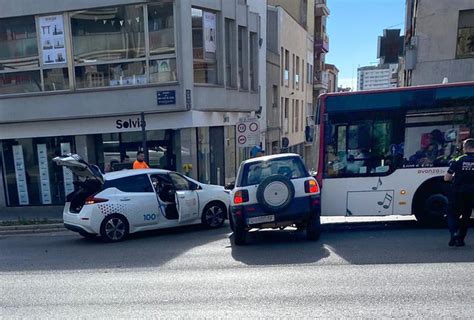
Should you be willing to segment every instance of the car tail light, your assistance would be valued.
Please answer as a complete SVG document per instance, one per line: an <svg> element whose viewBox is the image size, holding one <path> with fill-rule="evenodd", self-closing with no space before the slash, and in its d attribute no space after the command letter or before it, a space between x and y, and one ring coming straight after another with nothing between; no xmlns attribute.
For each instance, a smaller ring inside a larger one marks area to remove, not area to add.
<svg viewBox="0 0 474 320"><path fill-rule="evenodd" d="M91 205L93 204L107 202L108 200L108 199L93 197L95 196L88 196L85 201L85 205Z"/></svg>
<svg viewBox="0 0 474 320"><path fill-rule="evenodd" d="M247 190L239 190L235 192L234 197L234 204L241 204L249 201L249 195Z"/></svg>
<svg viewBox="0 0 474 320"><path fill-rule="evenodd" d="M305 192L308 193L318 193L319 191L319 187L316 181L314 180L307 180L305 183Z"/></svg>

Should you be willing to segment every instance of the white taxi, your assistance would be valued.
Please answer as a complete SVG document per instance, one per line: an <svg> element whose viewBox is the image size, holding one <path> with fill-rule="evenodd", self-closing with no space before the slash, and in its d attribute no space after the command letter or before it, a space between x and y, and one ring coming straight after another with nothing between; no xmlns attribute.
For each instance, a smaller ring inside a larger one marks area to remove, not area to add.
<svg viewBox="0 0 474 320"><path fill-rule="evenodd" d="M202 223L209 228L217 228L222 226L227 216L227 209L229 205L229 193L220 186L203 184L173 171L159 169L125 170L104 174L95 166L91 166L75 153L54 158L53 161L58 165L67 167L74 173L77 179L74 183L76 187L74 192L67 196L63 214L63 218L65 227L85 237L93 237L100 235L106 242L114 242L124 240L130 233Z"/></svg>

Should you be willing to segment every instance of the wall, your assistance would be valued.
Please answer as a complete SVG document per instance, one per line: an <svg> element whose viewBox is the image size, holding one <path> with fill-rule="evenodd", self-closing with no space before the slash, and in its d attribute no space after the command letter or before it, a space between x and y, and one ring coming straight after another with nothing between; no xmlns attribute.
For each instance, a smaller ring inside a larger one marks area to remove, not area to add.
<svg viewBox="0 0 474 320"><path fill-rule="evenodd" d="M448 78L450 82L470 81L474 80L474 59L456 59L456 47L459 10L474 9L474 2L471 0L451 0L449 1L441 0L419 1L418 6L415 35L418 37L417 58L417 63L412 74L412 85L419 85L426 84L441 83L444 77Z"/></svg>

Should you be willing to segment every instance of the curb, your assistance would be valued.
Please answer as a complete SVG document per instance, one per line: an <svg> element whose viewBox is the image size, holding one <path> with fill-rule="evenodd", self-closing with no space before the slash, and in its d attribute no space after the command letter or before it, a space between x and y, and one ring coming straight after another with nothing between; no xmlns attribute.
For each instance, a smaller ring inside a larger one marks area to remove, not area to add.
<svg viewBox="0 0 474 320"><path fill-rule="evenodd" d="M10 235L23 234L42 233L46 233L63 231L67 230L62 223L54 223L50 224L26 225L1 226L0 227L0 235Z"/></svg>

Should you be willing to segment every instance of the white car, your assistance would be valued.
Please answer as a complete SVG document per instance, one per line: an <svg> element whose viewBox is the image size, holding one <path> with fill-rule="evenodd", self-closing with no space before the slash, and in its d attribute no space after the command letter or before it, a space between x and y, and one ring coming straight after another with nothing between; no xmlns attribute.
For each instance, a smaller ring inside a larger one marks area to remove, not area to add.
<svg viewBox="0 0 474 320"><path fill-rule="evenodd" d="M243 245L246 241L246 234L250 229L277 228L281 229L293 225L301 230L305 230L308 240L318 240L321 232L320 223L320 189L317 181L308 173L300 156L296 154L280 154L255 158L242 162L239 169L235 186L227 186L232 189L231 196L230 220L234 233L234 241L236 245Z"/></svg>
<svg viewBox="0 0 474 320"><path fill-rule="evenodd" d="M125 170L104 174L95 166L91 166L75 153L69 155L57 157L52 160L57 164L69 168L77 177L76 190L67 196L63 217L65 227L80 234L85 237L93 237L99 235L107 242L115 242L125 239L128 234L143 231L197 224L201 223L210 228L216 228L222 226L227 216L227 209L229 205L229 193L220 186L202 184L194 180L172 171L159 169Z"/></svg>

